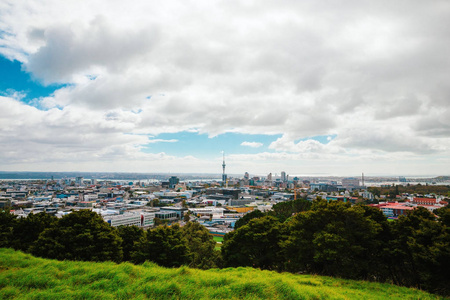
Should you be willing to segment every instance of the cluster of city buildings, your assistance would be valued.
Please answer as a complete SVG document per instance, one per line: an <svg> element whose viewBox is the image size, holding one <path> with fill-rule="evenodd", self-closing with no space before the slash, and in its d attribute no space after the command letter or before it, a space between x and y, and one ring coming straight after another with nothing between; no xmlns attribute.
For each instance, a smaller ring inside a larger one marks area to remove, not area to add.
<svg viewBox="0 0 450 300"><path fill-rule="evenodd" d="M196 181L181 181L177 176L172 176L166 180L156 180L149 182L137 181L114 181L90 179L86 180L82 177L44 180L18 180L0 181L0 208L7 208L20 217L25 217L31 213L45 212L60 217L75 210L88 209L95 211L113 227L135 225L143 228L147 228L164 223L182 222L194 219L203 224L214 234L223 234L233 229L234 223L246 213L255 209L262 211L271 210L273 205L280 202L289 201L302 197L312 201L320 197L329 201L338 201L355 203L364 202L380 209L387 217L395 218L419 206L425 207L431 211L449 204L446 197L437 195L401 195L391 201L382 196L375 196L368 191L364 183L364 175L360 178L346 178L326 180L321 179L290 177L284 171L278 176L274 176L270 173L265 177L252 177L246 172L242 178L229 178L225 173L225 162L224 160L222 180Z"/></svg>
<svg viewBox="0 0 450 300"><path fill-rule="evenodd" d="M181 222L190 218L194 218L218 232L226 233L234 227L234 222L248 211L256 207L264 211L272 207L260 200L264 194L252 194L249 190L230 187L225 189L220 183L210 182L206 184L199 182L180 182L179 178L173 176L167 181L155 181L150 183L136 182L121 182L90 180L85 180L81 177L56 180L13 180L0 182L0 208L7 209L20 217L25 217L30 214L44 212L60 217L70 213L75 210L88 209L97 213L112 226L126 226L135 225L140 227L147 228L163 223ZM216 219L226 219L220 221Z"/></svg>
<svg viewBox="0 0 450 300"><path fill-rule="evenodd" d="M377 204L368 204L378 208L389 218L396 218L401 215L406 215L408 211L410 211L418 207L423 207L427 209L432 212L437 209L443 207L447 206L449 204L445 197L440 196L429 198L431 196L423 197L417 197L405 195L401 202L397 201L389 201L381 202Z"/></svg>

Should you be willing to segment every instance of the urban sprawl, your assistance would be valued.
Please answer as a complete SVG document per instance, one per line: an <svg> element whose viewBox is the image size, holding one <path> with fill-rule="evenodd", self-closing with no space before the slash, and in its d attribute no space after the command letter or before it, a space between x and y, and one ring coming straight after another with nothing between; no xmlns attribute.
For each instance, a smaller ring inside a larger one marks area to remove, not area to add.
<svg viewBox="0 0 450 300"><path fill-rule="evenodd" d="M264 177L250 175L246 172L243 177L228 178L224 171L221 180L214 179L206 180L181 180L176 176L171 176L165 180L151 180L126 181L87 179L81 177L57 179L25 180L17 179L0 181L0 208L7 209L21 218L32 214L44 212L60 217L77 210L88 209L97 213L113 227L134 225L144 228L148 228L163 224L179 223L182 227L188 220L195 220L205 226L212 234L221 236L233 230L235 222L247 213L256 209L263 212L271 210L273 205L278 203L302 198L312 201L319 198L329 201L349 202L353 204L364 203L378 208L389 218L394 219L419 206L424 207L431 211L448 205L448 193L431 193L427 194L411 193L379 194L380 189L402 186L423 185L430 186L449 183L444 181L438 182L432 178L424 182L403 177L393 178L364 178L364 174L360 177L345 178L331 177L333 178L291 177L282 171L279 176L270 174Z"/></svg>

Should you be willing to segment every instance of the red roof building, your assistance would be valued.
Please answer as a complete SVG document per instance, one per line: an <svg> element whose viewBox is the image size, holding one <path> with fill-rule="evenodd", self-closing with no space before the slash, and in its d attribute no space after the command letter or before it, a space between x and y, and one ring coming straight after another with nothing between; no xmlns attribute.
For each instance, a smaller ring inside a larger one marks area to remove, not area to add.
<svg viewBox="0 0 450 300"><path fill-rule="evenodd" d="M424 205L436 205L437 203L437 199L433 198L413 198L412 204Z"/></svg>

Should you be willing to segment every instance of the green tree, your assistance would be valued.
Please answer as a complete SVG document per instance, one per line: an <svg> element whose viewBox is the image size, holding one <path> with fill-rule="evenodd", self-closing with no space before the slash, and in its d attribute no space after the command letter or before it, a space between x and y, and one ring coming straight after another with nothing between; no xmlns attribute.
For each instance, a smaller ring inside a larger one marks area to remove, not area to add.
<svg viewBox="0 0 450 300"><path fill-rule="evenodd" d="M93 261L112 261L121 262L123 253L121 245L122 241L117 232L117 230L104 221L101 216L94 212L87 210L80 210L71 213L62 217L55 226L48 228L43 231L34 245L30 249L33 254L42 257L62 260L66 259L70 260Z"/></svg>
<svg viewBox="0 0 450 300"><path fill-rule="evenodd" d="M450 228L450 207L448 206L446 207L444 207L434 210L434 213L439 217L438 220L440 223L446 226L448 227L446 228Z"/></svg>
<svg viewBox="0 0 450 300"><path fill-rule="evenodd" d="M167 220L163 220L157 217L155 217L154 220L154 225L157 226L158 226L162 225L167 224Z"/></svg>
<svg viewBox="0 0 450 300"><path fill-rule="evenodd" d="M185 222L189 222L191 217L190 216L191 213L189 211L185 213L183 217L183 221Z"/></svg>
<svg viewBox="0 0 450 300"><path fill-rule="evenodd" d="M376 187L369 187L368 190L370 192L375 196L379 196L378 197L381 195L381 191L380 188Z"/></svg>
<svg viewBox="0 0 450 300"><path fill-rule="evenodd" d="M213 237L207 229L203 226L196 222L188 222L182 229L182 233L187 240L190 254L189 261L189 266L194 268L207 269L216 267L216 262L218 258L219 253L215 249L216 243Z"/></svg>
<svg viewBox="0 0 450 300"><path fill-rule="evenodd" d="M158 199L154 199L150 201L152 207L160 207L165 206L165 204L160 202L160 200Z"/></svg>
<svg viewBox="0 0 450 300"><path fill-rule="evenodd" d="M300 212L307 211L311 208L312 202L304 199L298 199L296 200L282 202L275 204L269 214L274 216L280 220L282 222L283 222L294 215L295 214Z"/></svg>
<svg viewBox="0 0 450 300"><path fill-rule="evenodd" d="M132 261L131 254L132 252L136 251L136 243L143 237L144 237L145 232L143 229L136 226L120 226L116 229L118 230L118 235L121 237L122 241L123 257L123 261Z"/></svg>
<svg viewBox="0 0 450 300"><path fill-rule="evenodd" d="M17 217L15 215L11 214L9 210L0 210L0 247L11 247L11 245L13 237L13 230L17 221Z"/></svg>
<svg viewBox="0 0 450 300"><path fill-rule="evenodd" d="M246 214L241 218L235 222L235 224L234 228L237 229L249 223L252 219L259 218L260 218L266 215L266 214L257 209L254 210Z"/></svg>
<svg viewBox="0 0 450 300"><path fill-rule="evenodd" d="M16 223L14 227L14 235L12 245L14 249L23 251L28 252L33 243L37 241L40 235L45 229L53 227L56 223L58 219L54 216L48 214L43 212L36 214L30 214L25 218L19 218Z"/></svg>
<svg viewBox="0 0 450 300"><path fill-rule="evenodd" d="M232 232L226 234L221 248L224 264L231 267L244 266L250 266L263 269L278 269L280 262L280 242L283 238L283 225L279 222L277 218L270 216L263 216L265 217L253 219L247 224Z"/></svg>
<svg viewBox="0 0 450 300"><path fill-rule="evenodd" d="M375 257L376 239L382 229L382 225L372 218L365 217L366 211L360 206L351 207L349 203L334 201L328 203L323 200L314 202L311 210L297 214L289 221L288 226L289 237L283 245L287 269L296 272L304 272L358 279L370 279L373 275L371 268L373 264L372 260L367 260L368 257Z"/></svg>
<svg viewBox="0 0 450 300"><path fill-rule="evenodd" d="M395 237L390 243L391 248L393 268L393 278L395 283L403 285L418 287L436 293L446 295L450 295L450 289L448 283L450 276L450 229L446 224L436 221L435 216L426 209L422 207L418 207L406 216L400 216L398 220L392 223L392 231Z"/></svg>
<svg viewBox="0 0 450 300"><path fill-rule="evenodd" d="M184 236L178 224L176 224L170 227L166 226L160 226L152 230L147 230L146 234L136 244L136 251L132 253L132 260L136 263L142 263L147 260L152 261L164 267L177 267L189 263L189 259L190 255L187 240Z"/></svg>
<svg viewBox="0 0 450 300"><path fill-rule="evenodd" d="M366 264L366 268L371 270L367 273L371 276L364 276L361 278L379 281L384 281L390 279L390 271L389 267L390 265L389 258L390 251L388 247L389 241L393 238L387 218L378 208L360 204L359 207L363 209L364 213L364 217L372 221L381 226L381 230L377 230L377 232L372 240L365 240L360 242L367 242L362 246L370 250L366 252L365 262Z"/></svg>

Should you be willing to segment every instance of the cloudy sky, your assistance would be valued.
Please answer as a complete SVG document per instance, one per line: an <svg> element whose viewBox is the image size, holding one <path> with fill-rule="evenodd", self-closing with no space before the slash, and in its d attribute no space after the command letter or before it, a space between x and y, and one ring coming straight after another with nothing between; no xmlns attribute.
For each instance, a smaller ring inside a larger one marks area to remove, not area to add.
<svg viewBox="0 0 450 300"><path fill-rule="evenodd" d="M448 175L450 168L450 1L394 1L390 0L320 1L229 1L143 1L1 0L0 6L0 170L35 171L221 172L222 150L226 155L228 173L264 174L285 171L289 174L357 175L363 172L368 175Z"/></svg>

